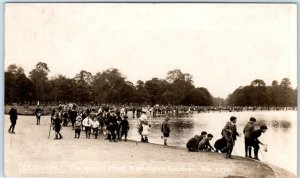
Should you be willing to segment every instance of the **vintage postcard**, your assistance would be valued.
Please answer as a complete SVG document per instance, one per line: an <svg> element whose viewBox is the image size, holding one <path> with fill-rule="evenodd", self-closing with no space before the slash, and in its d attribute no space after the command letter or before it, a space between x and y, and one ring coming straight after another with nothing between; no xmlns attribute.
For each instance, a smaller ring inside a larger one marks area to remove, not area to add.
<svg viewBox="0 0 300 178"><path fill-rule="evenodd" d="M4 74L5 78L4 149L4 175L10 177L185 177L202 177L293 178L297 175L297 4L292 3L96 3L5 3L4 41L5 53Z"/></svg>

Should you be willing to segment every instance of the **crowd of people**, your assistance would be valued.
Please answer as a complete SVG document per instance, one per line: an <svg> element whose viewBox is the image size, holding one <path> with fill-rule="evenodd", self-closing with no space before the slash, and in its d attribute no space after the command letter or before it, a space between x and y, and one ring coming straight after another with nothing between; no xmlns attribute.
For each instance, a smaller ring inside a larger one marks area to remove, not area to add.
<svg viewBox="0 0 300 178"><path fill-rule="evenodd" d="M233 158L231 156L237 137L242 135L238 132L236 126L237 118L233 116L229 120L221 131L222 138L215 141L214 147L211 146L210 141L213 137L213 135L209 134L205 131L201 132L200 136L196 135L187 142L186 146L189 151L206 151L211 152L209 151L221 152L226 154L225 158ZM262 125L256 130L255 125L256 119L252 116L249 121L245 126L243 131L244 135L245 151L245 157L252 158L259 161L258 154L260 147L259 145L268 146L261 142L258 138L260 137L262 133L265 133L268 129L266 125ZM254 148L254 157L252 157L252 148Z"/></svg>
<svg viewBox="0 0 300 178"><path fill-rule="evenodd" d="M105 135L107 140L114 142L122 141L124 135L124 141L127 141L128 132L130 127L127 114L128 110L124 107L119 108L115 107L110 107L107 105L102 106L97 110L93 108L82 109L73 104L74 105L60 105L52 110L51 117L51 126L49 132L49 137L51 129L55 131L55 135L54 139L57 140L64 138L60 132L63 127L67 127L70 122L73 131L74 129L74 138L79 139L82 131L84 131L86 139L90 139L93 134L96 140L99 134ZM221 139L216 140L213 148L210 143L213 137L213 135L203 131L199 136L197 135L189 140L186 145L189 151L212 151L225 153L227 158L232 158L231 154L234 147L237 136L242 136L238 132L236 127L237 117L232 116L221 131L222 135ZM265 145L257 139L267 130L267 126L262 125L257 130L255 127L256 118L251 117L249 122L245 126L244 130L243 130L245 142L245 157L252 158L252 148L254 148L254 159L259 160L258 153L260 146L258 145ZM149 143L148 137L151 126L148 121L146 113L152 110L140 109L138 112L132 111L133 117L137 117L138 125L138 132L141 137L141 142L145 143ZM162 138L164 139L164 145L168 145L167 141L171 131L169 123L170 118L166 116L161 125ZM16 106L13 106L9 112L11 123L9 130L9 133L15 134L14 130L18 116ZM42 113L42 108L38 105L34 113L36 117L36 124L40 126L40 121Z"/></svg>

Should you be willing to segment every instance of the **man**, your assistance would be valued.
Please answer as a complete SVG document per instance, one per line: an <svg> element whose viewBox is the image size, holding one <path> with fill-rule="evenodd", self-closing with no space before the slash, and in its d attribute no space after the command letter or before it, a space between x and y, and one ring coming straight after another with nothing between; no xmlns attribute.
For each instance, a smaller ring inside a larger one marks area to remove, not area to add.
<svg viewBox="0 0 300 178"><path fill-rule="evenodd" d="M169 137L170 131L170 127L168 121L171 119L168 117L167 116L164 122L163 122L161 127L161 131L163 134L164 141L164 145L167 145L167 138Z"/></svg>
<svg viewBox="0 0 300 178"><path fill-rule="evenodd" d="M40 125L40 119L42 114L42 110L39 106L38 104L37 107L35 111L35 113L37 121L36 125Z"/></svg>
<svg viewBox="0 0 300 178"><path fill-rule="evenodd" d="M14 130L15 128L17 118L18 120L16 105L14 106L12 106L11 110L9 112L11 123L11 125L8 131L10 133L15 134Z"/></svg>
<svg viewBox="0 0 300 178"><path fill-rule="evenodd" d="M229 158L232 159L231 154L235 143L236 137L236 136L240 136L240 135L237 131L235 123L237 122L237 118L233 116L230 118L230 122L227 122L227 123L223 129L222 131L222 135L225 137L227 144L226 148L225 149L227 150L225 158Z"/></svg>
<svg viewBox="0 0 300 178"><path fill-rule="evenodd" d="M258 136L259 138L263 132L264 134L268 128L266 128L268 127L264 125L259 127L261 128L257 130L255 130L252 132L250 137L251 137L252 146L254 147L254 159L259 160L258 156L258 152L260 148L259 145L259 144L264 145L263 143L258 140Z"/></svg>
<svg viewBox="0 0 300 178"><path fill-rule="evenodd" d="M252 150L251 145L251 137L250 137L252 132L254 131L254 124L256 121L257 120L253 117L251 117L249 122L245 125L243 132L244 133L245 145L245 157L247 157L252 158L251 154Z"/></svg>

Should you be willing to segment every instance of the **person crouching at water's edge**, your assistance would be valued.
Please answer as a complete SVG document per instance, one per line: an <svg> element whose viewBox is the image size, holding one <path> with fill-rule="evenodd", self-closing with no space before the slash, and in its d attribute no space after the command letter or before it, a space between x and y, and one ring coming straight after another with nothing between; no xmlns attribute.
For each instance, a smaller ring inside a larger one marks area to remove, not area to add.
<svg viewBox="0 0 300 178"><path fill-rule="evenodd" d="M258 156L258 152L260 148L259 145L259 144L264 145L263 143L258 140L258 136L259 138L263 132L264 134L268 128L266 128L268 127L264 125L259 127L261 128L257 130L254 130L251 134L251 139L252 145L254 148L254 159L259 160Z"/></svg>

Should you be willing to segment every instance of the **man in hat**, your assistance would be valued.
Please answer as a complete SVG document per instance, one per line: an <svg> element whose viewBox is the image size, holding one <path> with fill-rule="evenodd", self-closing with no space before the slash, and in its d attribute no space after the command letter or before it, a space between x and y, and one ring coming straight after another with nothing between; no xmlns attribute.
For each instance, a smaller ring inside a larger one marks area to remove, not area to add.
<svg viewBox="0 0 300 178"><path fill-rule="evenodd" d="M16 106L18 105L14 105L9 112L11 123L11 125L8 131L10 133L15 134L14 130L15 128L17 118L18 119Z"/></svg>
<svg viewBox="0 0 300 178"><path fill-rule="evenodd" d="M244 133L245 145L245 157L247 157L252 158L251 154L252 150L251 145L251 137L250 137L252 132L254 131L254 126L255 128L254 124L256 121L257 120L253 117L251 117L249 122L245 125L243 132Z"/></svg>
<svg viewBox="0 0 300 178"><path fill-rule="evenodd" d="M35 113L37 121L36 125L40 125L40 119L42 114L42 110L38 104L37 107L35 111Z"/></svg>
<svg viewBox="0 0 300 178"><path fill-rule="evenodd" d="M258 136L259 138L263 132L264 134L268 128L266 127L268 126L263 125L259 127L261 128L256 130L255 130L252 132L250 137L251 137L252 146L254 147L254 159L259 160L258 158L258 154L259 148L260 150L259 144L264 145L263 143L258 140Z"/></svg>

